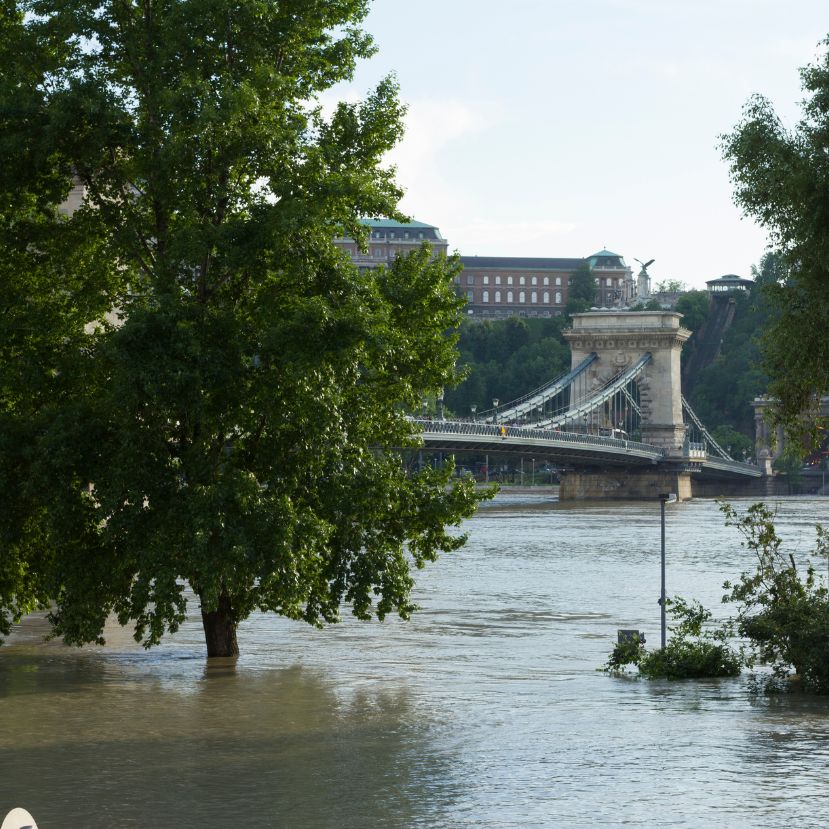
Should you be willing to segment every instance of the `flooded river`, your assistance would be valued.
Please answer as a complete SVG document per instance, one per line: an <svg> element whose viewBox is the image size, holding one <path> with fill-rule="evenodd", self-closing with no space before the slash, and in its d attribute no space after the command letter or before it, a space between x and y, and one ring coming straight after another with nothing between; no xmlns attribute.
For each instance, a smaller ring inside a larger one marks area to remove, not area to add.
<svg viewBox="0 0 829 829"><path fill-rule="evenodd" d="M126 635L115 635L106 648L71 649L37 640L37 623L29 622L0 651L0 819L13 805L28 808L42 829L118 829L122 827L294 827L305 829L456 827L593 827L600 826L745 827L824 826L829 812L829 698L756 696L747 679L673 683L614 678L599 672L620 627L642 629L653 646L659 641L659 504L560 505L546 496L502 495L467 524L469 544L418 575L417 597L422 609L410 622L345 623L320 631L274 617L256 616L241 627L239 663L206 665L200 622L195 618L163 646L146 653ZM721 583L752 565L734 530L725 527L714 501L668 505L668 592L698 598L721 615ZM829 522L829 500L780 500L778 528L801 559L811 548L815 521Z"/></svg>

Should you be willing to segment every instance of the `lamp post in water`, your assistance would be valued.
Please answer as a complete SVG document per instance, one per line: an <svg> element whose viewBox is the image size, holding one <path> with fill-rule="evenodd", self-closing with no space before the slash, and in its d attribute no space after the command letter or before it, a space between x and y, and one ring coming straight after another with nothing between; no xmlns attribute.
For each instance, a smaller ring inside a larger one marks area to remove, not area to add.
<svg viewBox="0 0 829 829"><path fill-rule="evenodd" d="M663 650L666 646L666 555L665 532L665 505L676 497L672 494L659 494L660 506L661 530L661 588L659 601L661 612L661 646Z"/></svg>

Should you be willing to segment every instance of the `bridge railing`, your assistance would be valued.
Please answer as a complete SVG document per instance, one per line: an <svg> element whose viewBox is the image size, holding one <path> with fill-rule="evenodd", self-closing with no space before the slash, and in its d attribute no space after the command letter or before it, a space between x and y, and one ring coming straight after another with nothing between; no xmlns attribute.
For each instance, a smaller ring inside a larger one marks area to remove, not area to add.
<svg viewBox="0 0 829 829"><path fill-rule="evenodd" d="M662 450L654 445L635 441L594 435L524 426L491 425L483 423L472 423L464 421L410 419L421 427L424 433L452 435L485 436L496 439L519 438L581 444L639 450L659 454L664 454Z"/></svg>

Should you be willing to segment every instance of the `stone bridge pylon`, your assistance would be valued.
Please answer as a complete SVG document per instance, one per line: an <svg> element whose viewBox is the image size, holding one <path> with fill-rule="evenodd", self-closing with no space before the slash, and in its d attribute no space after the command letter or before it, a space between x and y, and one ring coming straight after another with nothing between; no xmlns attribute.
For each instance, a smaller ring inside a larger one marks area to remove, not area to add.
<svg viewBox="0 0 829 829"><path fill-rule="evenodd" d="M587 370L597 387L604 384L649 353L651 357L638 381L642 414L641 427L643 441L663 448L668 456L683 456L686 433L683 419L680 360L681 349L692 333L680 325L681 314L667 311L605 312L574 314L571 330L563 332L572 349L572 366L576 366L593 352L598 357Z"/></svg>

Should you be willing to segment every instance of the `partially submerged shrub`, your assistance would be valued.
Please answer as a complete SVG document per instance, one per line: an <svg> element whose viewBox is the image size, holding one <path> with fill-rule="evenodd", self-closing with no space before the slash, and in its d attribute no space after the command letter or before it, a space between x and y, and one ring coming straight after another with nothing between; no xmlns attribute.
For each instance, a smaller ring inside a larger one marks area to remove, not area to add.
<svg viewBox="0 0 829 829"><path fill-rule="evenodd" d="M671 635L665 647L648 652L641 641L636 637L630 641L617 643L603 670L613 673L621 673L625 665L637 665L640 674L651 679L663 678L667 679L708 678L734 676L739 675L742 664L742 656L727 645L728 626L712 629L704 628L713 615L698 602L687 602L679 596L668 601L667 610L676 624L669 626Z"/></svg>
<svg viewBox="0 0 829 829"><path fill-rule="evenodd" d="M727 524L736 527L743 537L742 545L756 554L757 564L754 572L744 572L737 583L725 583L724 588L729 591L723 598L723 602L737 602L738 609L734 624L737 633L748 641L750 649L749 665L758 662L770 666L775 679L784 679L793 672L800 680L802 689L816 693L829 694L829 592L824 582L818 579L813 563L807 562L802 576L798 570L793 556L782 553L782 540L777 534L773 521L774 515L763 503L751 505L742 516L729 504L721 505ZM829 533L818 524L815 555L825 559L829 553Z"/></svg>

